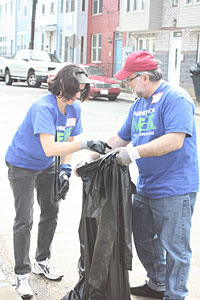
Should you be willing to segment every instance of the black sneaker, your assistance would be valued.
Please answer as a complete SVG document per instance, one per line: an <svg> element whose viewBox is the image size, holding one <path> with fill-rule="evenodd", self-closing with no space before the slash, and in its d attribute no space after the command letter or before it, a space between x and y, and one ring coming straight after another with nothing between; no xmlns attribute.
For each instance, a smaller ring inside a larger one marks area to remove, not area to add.
<svg viewBox="0 0 200 300"><path fill-rule="evenodd" d="M164 295L164 291L157 291L153 289L152 289L146 284L144 284L144 285L136 287L131 287L130 289L130 293L133 295L145 297L159 299L163 299Z"/></svg>

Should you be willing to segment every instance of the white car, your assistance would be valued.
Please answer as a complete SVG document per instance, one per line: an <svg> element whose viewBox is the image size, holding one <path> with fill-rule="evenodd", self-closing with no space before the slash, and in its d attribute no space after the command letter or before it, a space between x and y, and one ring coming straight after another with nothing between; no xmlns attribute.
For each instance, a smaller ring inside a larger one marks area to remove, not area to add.
<svg viewBox="0 0 200 300"><path fill-rule="evenodd" d="M54 54L45 51L33 50L29 49L27 50L21 50L15 55L14 59L10 59L6 60L5 67L5 83L8 85L12 85L12 83L16 81L20 81L24 82L27 81L28 86L33 87L39 87L42 83L46 83L47 81L48 72L55 69L60 65L60 61L56 57Z"/></svg>
<svg viewBox="0 0 200 300"><path fill-rule="evenodd" d="M5 78L5 64L6 58L4 57L0 57L0 78L4 80Z"/></svg>

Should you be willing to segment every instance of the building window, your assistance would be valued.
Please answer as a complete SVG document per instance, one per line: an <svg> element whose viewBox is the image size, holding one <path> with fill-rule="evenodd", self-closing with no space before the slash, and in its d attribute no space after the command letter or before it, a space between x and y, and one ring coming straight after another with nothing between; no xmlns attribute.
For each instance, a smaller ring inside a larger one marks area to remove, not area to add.
<svg viewBox="0 0 200 300"><path fill-rule="evenodd" d="M18 3L18 16L16 17L21 18L22 8L22 4L21 0L19 0Z"/></svg>
<svg viewBox="0 0 200 300"><path fill-rule="evenodd" d="M84 36L81 36L81 40L80 51L80 63L84 63Z"/></svg>
<svg viewBox="0 0 200 300"><path fill-rule="evenodd" d="M74 47L72 47L70 42L69 44L69 38L67 35L65 38L65 42L64 57L64 61L69 62L74 62L74 50L76 50L72 48Z"/></svg>
<svg viewBox="0 0 200 300"><path fill-rule="evenodd" d="M24 10L24 16L26 17L28 14L28 4L27 0L24 0L24 7L23 12Z"/></svg>
<svg viewBox="0 0 200 300"><path fill-rule="evenodd" d="M0 39L0 56L4 56L8 55L7 51L8 49L8 44L7 46L8 41L6 36L1 36Z"/></svg>
<svg viewBox="0 0 200 300"><path fill-rule="evenodd" d="M192 0L185 0L185 5L191 5L192 4Z"/></svg>
<svg viewBox="0 0 200 300"><path fill-rule="evenodd" d="M27 6L25 6L24 9L24 16L27 16Z"/></svg>
<svg viewBox="0 0 200 300"><path fill-rule="evenodd" d="M59 57L63 56L62 55L62 44L63 40L62 42L63 37L63 33L61 29L60 31L59 44Z"/></svg>
<svg viewBox="0 0 200 300"><path fill-rule="evenodd" d="M7 16L7 11L8 9L7 8L8 4L6 2L5 4L5 19Z"/></svg>
<svg viewBox="0 0 200 300"><path fill-rule="evenodd" d="M103 4L103 0L93 0L93 14L98 14L102 13Z"/></svg>
<svg viewBox="0 0 200 300"><path fill-rule="evenodd" d="M46 14L45 13L45 4L42 4L42 15Z"/></svg>
<svg viewBox="0 0 200 300"><path fill-rule="evenodd" d="M71 0L71 12L74 12L75 10L75 0Z"/></svg>
<svg viewBox="0 0 200 300"><path fill-rule="evenodd" d="M139 0L139 9L140 11L144 11L145 1L146 0Z"/></svg>
<svg viewBox="0 0 200 300"><path fill-rule="evenodd" d="M50 8L50 13L53 14L55 13L55 5L54 1L51 1Z"/></svg>
<svg viewBox="0 0 200 300"><path fill-rule="evenodd" d="M27 34L25 33L19 33L17 37L17 47L18 51L21 50L26 49L27 47Z"/></svg>
<svg viewBox="0 0 200 300"><path fill-rule="evenodd" d="M45 49L45 43L44 45L45 41L45 35L43 32L41 35L41 50L44 51Z"/></svg>
<svg viewBox="0 0 200 300"><path fill-rule="evenodd" d="M101 34L93 34L92 37L92 47L91 52L92 54L91 61L97 63L97 62L101 62Z"/></svg>
<svg viewBox="0 0 200 300"><path fill-rule="evenodd" d="M172 2L172 6L177 6L178 4L178 0L173 0Z"/></svg>
<svg viewBox="0 0 200 300"><path fill-rule="evenodd" d="M66 13L73 12L75 11L75 0L66 0Z"/></svg>
<svg viewBox="0 0 200 300"><path fill-rule="evenodd" d="M85 11L85 0L82 0L82 11Z"/></svg>
<svg viewBox="0 0 200 300"><path fill-rule="evenodd" d="M130 11L130 0L127 0L126 3L126 13L129 13Z"/></svg>
<svg viewBox="0 0 200 300"><path fill-rule="evenodd" d="M145 0L132 0L132 8L132 12L143 11L144 11L145 4ZM126 12L130 12L130 2L131 0L127 0L127 4L129 5L129 11ZM127 7L128 9L128 6Z"/></svg>
<svg viewBox="0 0 200 300"><path fill-rule="evenodd" d="M62 13L63 13L63 9L64 3L63 5L63 0L61 0L60 11Z"/></svg>
<svg viewBox="0 0 200 300"><path fill-rule="evenodd" d="M11 1L10 4L10 13L12 16L13 12L13 1Z"/></svg>
<svg viewBox="0 0 200 300"><path fill-rule="evenodd" d="M137 11L137 0L133 0L133 12Z"/></svg>
<svg viewBox="0 0 200 300"><path fill-rule="evenodd" d="M143 50L147 51L151 53L154 53L155 51L155 38L139 38L138 41L138 50Z"/></svg>

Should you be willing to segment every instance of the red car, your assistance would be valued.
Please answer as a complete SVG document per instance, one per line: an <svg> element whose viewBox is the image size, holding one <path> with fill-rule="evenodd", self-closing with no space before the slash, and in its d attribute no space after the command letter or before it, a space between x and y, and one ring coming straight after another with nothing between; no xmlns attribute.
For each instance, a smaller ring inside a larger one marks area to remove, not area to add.
<svg viewBox="0 0 200 300"><path fill-rule="evenodd" d="M120 94L120 90L119 83L115 80L107 77L99 66L91 64L80 64L81 67L85 70L89 77L93 82L90 87L91 87L91 96L92 98L105 97L109 99L111 101L115 101L119 94Z"/></svg>
<svg viewBox="0 0 200 300"><path fill-rule="evenodd" d="M115 80L107 77L99 66L91 64L79 64L79 66L83 68L86 72L93 83L90 86L90 97L93 98L107 98L111 101L115 101L119 94L120 94L120 90L119 83ZM48 77L47 81L48 83L55 77L57 73L61 68L70 63L62 63L60 67L55 69L54 71L50 71Z"/></svg>

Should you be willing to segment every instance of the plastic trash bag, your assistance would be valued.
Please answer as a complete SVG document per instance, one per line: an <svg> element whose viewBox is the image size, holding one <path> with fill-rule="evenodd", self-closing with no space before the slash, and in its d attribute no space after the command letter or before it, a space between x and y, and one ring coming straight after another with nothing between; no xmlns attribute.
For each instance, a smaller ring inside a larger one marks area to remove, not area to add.
<svg viewBox="0 0 200 300"><path fill-rule="evenodd" d="M190 75L200 75L200 64L198 63L196 64L191 66L190 69Z"/></svg>
<svg viewBox="0 0 200 300"><path fill-rule="evenodd" d="M77 171L83 182L83 194L82 213L79 228L80 250L81 254L78 265L79 273L79 280L74 289L65 295L61 300L130 300L130 290L128 272L132 267L132 194L136 192L135 186L131 181L129 168L118 165L114 153L108 153L104 158L89 164L80 167Z"/></svg>

